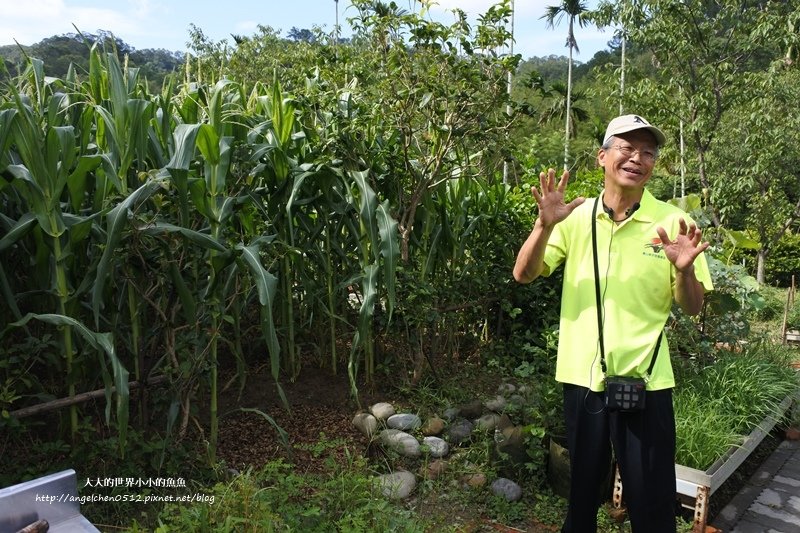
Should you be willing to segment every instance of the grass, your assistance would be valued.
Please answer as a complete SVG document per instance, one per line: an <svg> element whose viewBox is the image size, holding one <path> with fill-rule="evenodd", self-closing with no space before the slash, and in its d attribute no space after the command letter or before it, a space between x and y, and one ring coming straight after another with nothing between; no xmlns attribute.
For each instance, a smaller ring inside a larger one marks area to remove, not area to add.
<svg viewBox="0 0 800 533"><path fill-rule="evenodd" d="M738 445L768 416L778 416L778 406L787 396L798 388L797 373L788 365L793 355L792 349L773 344L758 343L747 347L743 353L727 353L719 357L715 363L700 370L690 367L682 368L674 401L678 439L676 460L679 464L704 471L727 452L730 447Z"/></svg>

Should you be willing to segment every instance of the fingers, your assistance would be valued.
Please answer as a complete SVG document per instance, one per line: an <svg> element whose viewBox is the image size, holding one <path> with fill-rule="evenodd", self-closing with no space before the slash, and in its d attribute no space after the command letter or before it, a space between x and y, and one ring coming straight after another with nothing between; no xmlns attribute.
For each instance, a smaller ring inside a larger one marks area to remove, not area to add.
<svg viewBox="0 0 800 533"><path fill-rule="evenodd" d="M541 195L538 191L535 186L531 186L531 192L537 204L537 205L541 205L542 200L542 196Z"/></svg>
<svg viewBox="0 0 800 533"><path fill-rule="evenodd" d="M584 203L585 199L584 197L579 197L572 200L568 205L567 203L567 207L570 213L580 205Z"/></svg>
<svg viewBox="0 0 800 533"><path fill-rule="evenodd" d="M656 228L656 231L661 241L662 245L667 246L671 244L672 244L672 242L669 238L664 228L660 226Z"/></svg>
<svg viewBox="0 0 800 533"><path fill-rule="evenodd" d="M565 191L567 184L569 180L569 171L565 169L560 179L557 187L559 192L563 193ZM550 176L554 176L555 172L554 169L550 169Z"/></svg>

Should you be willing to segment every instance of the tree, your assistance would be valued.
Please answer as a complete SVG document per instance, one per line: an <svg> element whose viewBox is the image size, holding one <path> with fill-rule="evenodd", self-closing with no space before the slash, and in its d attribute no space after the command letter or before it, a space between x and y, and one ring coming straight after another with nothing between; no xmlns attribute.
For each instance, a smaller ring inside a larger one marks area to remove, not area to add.
<svg viewBox="0 0 800 533"><path fill-rule="evenodd" d="M548 27L553 28L559 23L565 15L568 17L568 30L567 34L566 45L569 49L569 55L567 89L566 101L567 107L565 121L564 169L568 169L569 151L569 144L571 128L571 114L569 108L571 104L573 50L579 53L579 50L574 32L574 25L576 21L582 28L588 19L587 14L588 13L586 3L580 0L562 0L562 4L555 6L548 6L545 14L542 18L546 19Z"/></svg>
<svg viewBox="0 0 800 533"><path fill-rule="evenodd" d="M773 58L782 56L790 43L797 40L798 36L786 32L786 18L797 17L796 2L757 2L734 0L721 0L713 2L676 2L665 0L622 0L617 2L610 21L627 29L630 41L652 53L656 73L627 86L625 101L631 103L638 111L674 131L682 121L686 139L694 153L700 182L705 189L711 188L711 179L708 174L707 159L713 147L719 127L725 116L737 103L758 96L748 81L747 73L765 68ZM720 222L719 215L714 209L712 219L717 226ZM608 2L603 2L598 9L608 9Z"/></svg>
<svg viewBox="0 0 800 533"><path fill-rule="evenodd" d="M757 96L741 103L720 124L719 142L709 158L709 166L713 187L713 200L719 211L721 220L726 227L737 229L753 228L758 241L756 279L764 284L767 259L778 243L800 218L800 117L795 113L787 113L800 99L800 72L795 68L779 67L761 74L748 76L749 83L757 90ZM746 130L741 128L743 118L747 125Z"/></svg>
<svg viewBox="0 0 800 533"><path fill-rule="evenodd" d="M295 27L292 27L287 35L289 39L297 42L301 41L305 42L312 43L316 41L316 36L311 30L307 29L299 29Z"/></svg>

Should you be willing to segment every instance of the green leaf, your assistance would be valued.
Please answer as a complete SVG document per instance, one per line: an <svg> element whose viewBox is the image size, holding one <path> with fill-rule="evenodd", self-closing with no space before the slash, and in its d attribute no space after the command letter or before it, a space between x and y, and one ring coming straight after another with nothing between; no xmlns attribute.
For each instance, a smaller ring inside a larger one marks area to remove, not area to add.
<svg viewBox="0 0 800 533"><path fill-rule="evenodd" d="M384 283L387 290L387 299L389 320L391 320L395 302L395 288L396 272L400 257L399 238L397 229L398 223L390 214L389 200L387 200L378 206L377 213L377 221L380 233L380 248L383 261Z"/></svg>
<svg viewBox="0 0 800 533"><path fill-rule="evenodd" d="M248 246L238 245L237 250L241 251L241 256L250 271L256 286L263 315L262 326L272 365L272 375L277 379L280 362L280 346L278 340L272 311L278 284L278 279L264 268L261 262L259 254L260 250L260 244L252 244Z"/></svg>
<svg viewBox="0 0 800 533"><path fill-rule="evenodd" d="M36 223L36 216L32 213L29 212L22 215L20 218L9 231L9 232L0 239L0 251L4 250L15 243L20 239L25 236Z"/></svg>
<svg viewBox="0 0 800 533"><path fill-rule="evenodd" d="M205 249L214 250L218 252L225 253L229 252L228 248L222 243L209 234L163 222L153 222L143 229L144 234L155 235L162 234L177 233L182 235L195 244Z"/></svg>

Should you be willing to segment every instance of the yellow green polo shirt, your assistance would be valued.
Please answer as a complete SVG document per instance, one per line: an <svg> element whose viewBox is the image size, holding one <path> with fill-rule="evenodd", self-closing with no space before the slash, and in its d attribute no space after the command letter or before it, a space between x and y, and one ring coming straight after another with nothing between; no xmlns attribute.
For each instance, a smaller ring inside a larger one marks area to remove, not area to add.
<svg viewBox="0 0 800 533"><path fill-rule="evenodd" d="M675 269L664 254L656 228L662 226L671 239L677 235L681 217L689 224L693 221L678 207L658 200L645 190L639 207L630 219L616 225L599 205L596 216L597 246L601 296L604 309L604 344L608 375L645 376L658 338L669 316L675 284ZM557 381L587 387L597 392L604 389L600 359L592 245L591 221L594 198L585 201L566 219L555 226L545 253L543 275L547 276L563 264L564 270L556 377ZM647 385L648 391L670 388L675 386L666 333L662 339L656 363ZM702 253L695 261L695 275L707 292L713 288L705 257Z"/></svg>

